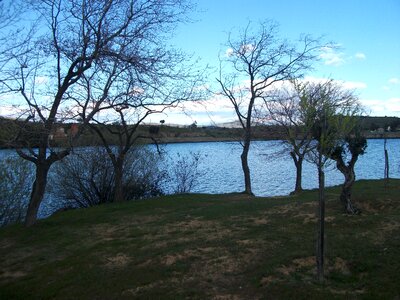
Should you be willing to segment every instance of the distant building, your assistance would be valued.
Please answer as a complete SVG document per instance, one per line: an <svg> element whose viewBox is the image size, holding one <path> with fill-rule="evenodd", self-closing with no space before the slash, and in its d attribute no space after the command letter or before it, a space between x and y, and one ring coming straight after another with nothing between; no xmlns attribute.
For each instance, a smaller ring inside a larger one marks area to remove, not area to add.
<svg viewBox="0 0 400 300"><path fill-rule="evenodd" d="M49 139L52 140L63 139L67 137L67 134L65 132L65 128L60 126L61 127L56 127L53 133L49 134Z"/></svg>
<svg viewBox="0 0 400 300"><path fill-rule="evenodd" d="M70 130L69 135L72 137L76 136L79 130L79 128L78 124L74 124L76 123L72 124Z"/></svg>

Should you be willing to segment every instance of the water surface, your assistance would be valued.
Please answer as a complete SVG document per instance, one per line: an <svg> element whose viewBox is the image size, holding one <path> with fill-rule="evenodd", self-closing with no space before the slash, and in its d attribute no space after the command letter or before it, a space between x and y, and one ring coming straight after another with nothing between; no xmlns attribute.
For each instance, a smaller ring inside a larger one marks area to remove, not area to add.
<svg viewBox="0 0 400 300"><path fill-rule="evenodd" d="M244 190L243 177L240 158L242 148L239 142L204 142L202 143L185 143L167 144L162 147L166 153L167 158L164 168L168 169L179 156L185 156L191 153L199 153L201 157L199 168L200 175L197 182L192 191L200 193L223 193L240 192ZM257 196L271 196L286 195L293 191L295 183L295 166L282 141L256 141L251 144L249 156L249 162L251 173L253 193ZM380 139L370 139L364 156L360 156L355 169L357 179L379 179L384 177L384 141ZM400 178L400 139L389 139L387 143L390 165L390 178ZM318 187L316 166L309 162L305 161L303 167L303 189L313 189ZM330 163L326 169L326 186L338 185L343 182L343 175ZM47 194L39 211L40 217L46 217L59 208L57 200ZM12 150L0 150L0 158L17 154ZM148 147L156 148L150 144Z"/></svg>

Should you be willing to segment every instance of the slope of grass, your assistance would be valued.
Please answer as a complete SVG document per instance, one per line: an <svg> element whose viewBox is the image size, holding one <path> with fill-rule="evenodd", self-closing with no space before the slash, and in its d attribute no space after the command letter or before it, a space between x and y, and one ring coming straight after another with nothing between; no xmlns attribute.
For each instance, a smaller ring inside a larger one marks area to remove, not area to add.
<svg viewBox="0 0 400 300"><path fill-rule="evenodd" d="M41 221L34 228L25 229L21 225L0 229L0 299L207 299L336 299L349 298L372 299L397 299L400 294L400 180L392 180L386 188L383 181L357 181L354 192L354 200L364 212L358 216L343 215L338 199L339 188L327 189L327 243L326 282L320 285L315 279L316 191L307 191L298 196L250 199L240 194L214 195L179 195L117 205L105 205L88 209L63 212Z"/></svg>

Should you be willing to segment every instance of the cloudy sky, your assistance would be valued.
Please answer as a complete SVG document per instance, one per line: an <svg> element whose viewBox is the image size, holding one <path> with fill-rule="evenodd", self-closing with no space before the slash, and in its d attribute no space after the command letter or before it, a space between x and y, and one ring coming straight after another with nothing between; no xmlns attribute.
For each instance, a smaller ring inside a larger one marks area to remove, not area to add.
<svg viewBox="0 0 400 300"><path fill-rule="evenodd" d="M314 70L307 75L309 79L318 80L329 78L339 81L346 87L355 89L368 114L375 116L400 116L400 0L279 0L197 0L199 6L191 15L193 22L180 26L170 43L195 57L200 59L200 67L208 66L217 69L219 65L218 56L226 54L228 49L225 45L230 32L233 36L240 29L248 25L249 21L255 23L268 19L279 23L279 36L292 41L297 40L301 34L309 34L316 38L323 37L323 42L331 42L339 47L332 49L326 49L320 53L320 61L314 64ZM213 97L202 105L186 104L183 110L169 111L162 115L154 115L147 121L158 123L161 119L171 124L189 124L195 121L199 124L209 124L235 121L234 112L227 99ZM209 86L215 85L217 74L210 73ZM3 105L0 109L0 114L7 115L11 107ZM3 96L2 101L9 104L10 102Z"/></svg>
<svg viewBox="0 0 400 300"><path fill-rule="evenodd" d="M324 37L324 41L335 43L340 48L321 52L320 61L314 65L315 69L307 76L311 78L331 78L343 82L348 88L356 88L360 99L370 114L376 116L400 116L400 0L338 0L334 1L318 0L282 0L278 1L266 0L198 0L198 12L192 13L192 18L198 21L179 28L173 42L177 46L201 59L201 64L218 67L218 54L227 51L225 45L229 32L234 33L236 29L245 27L249 21L256 22L268 19L276 21L279 25L279 32L282 37L295 40L302 34L310 34L314 37ZM201 124L230 121L234 118L227 100L214 98L206 105L207 111L200 107L186 107L190 116L176 113L169 113L163 117L168 123L187 123L195 120Z"/></svg>

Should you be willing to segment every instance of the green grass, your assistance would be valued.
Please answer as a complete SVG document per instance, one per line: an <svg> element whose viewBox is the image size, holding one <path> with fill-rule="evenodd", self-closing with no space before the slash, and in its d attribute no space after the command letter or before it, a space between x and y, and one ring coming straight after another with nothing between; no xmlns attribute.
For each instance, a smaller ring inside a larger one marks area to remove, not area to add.
<svg viewBox="0 0 400 300"><path fill-rule="evenodd" d="M87 209L63 212L41 221L35 227L27 229L19 225L0 229L0 299L207 299L384 299L398 299L400 292L400 180L392 180L386 188L383 181L358 181L354 190L354 200L363 211L362 215L350 216L343 214L338 200L339 188L327 188L326 257L326 280L323 284L317 283L315 271L316 204L317 191L307 191L298 196L250 199L240 194L214 195L179 195L117 205L105 205Z"/></svg>

